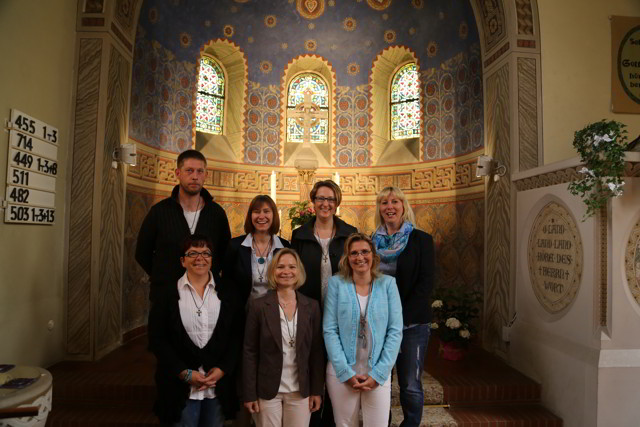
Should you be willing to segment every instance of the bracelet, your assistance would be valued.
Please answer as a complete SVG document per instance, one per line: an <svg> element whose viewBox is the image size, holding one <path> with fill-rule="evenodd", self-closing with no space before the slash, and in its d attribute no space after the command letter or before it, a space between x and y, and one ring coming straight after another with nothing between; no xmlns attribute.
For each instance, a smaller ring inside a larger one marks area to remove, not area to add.
<svg viewBox="0 0 640 427"><path fill-rule="evenodd" d="M192 371L191 369L187 369L187 372L184 377L183 380L185 383L189 383L189 382L191 379L192 375Z"/></svg>

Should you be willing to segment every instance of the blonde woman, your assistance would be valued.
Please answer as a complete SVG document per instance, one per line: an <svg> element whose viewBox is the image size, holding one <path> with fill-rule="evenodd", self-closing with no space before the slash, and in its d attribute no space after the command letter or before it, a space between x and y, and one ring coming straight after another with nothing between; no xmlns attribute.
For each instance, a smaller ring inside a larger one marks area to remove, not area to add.
<svg viewBox="0 0 640 427"><path fill-rule="evenodd" d="M245 332L243 358L243 393L244 405L254 417L258 427L308 426L312 412L320 409L324 385L324 365L321 318L318 302L301 294L297 289L304 283L306 275L299 256L294 250L285 248L274 254L267 273L269 290L265 296L250 301L248 311Z"/></svg>
<svg viewBox="0 0 640 427"><path fill-rule="evenodd" d="M434 266L434 246L432 236L415 228L415 215L403 192L398 187L386 187L377 195L376 210L376 230L372 237L377 251L381 258L380 268L383 273L395 277L402 305L403 323L403 339L401 345L401 350L396 363L396 369L400 391L400 399L404 417L401 427L420 426L423 409L423 392L421 378L430 332L431 315L429 301L433 286Z"/></svg>
<svg viewBox="0 0 640 427"><path fill-rule="evenodd" d="M358 409L362 410L364 427L387 427L390 405L390 374L397 357L402 337L402 315L400 299L394 278L380 273L377 268L380 260L370 238L360 233L353 233L345 243L344 254L340 262L340 273L330 278L324 307L323 328L325 343L329 359L326 371L327 388L332 402L335 424L341 427L358 427Z"/></svg>

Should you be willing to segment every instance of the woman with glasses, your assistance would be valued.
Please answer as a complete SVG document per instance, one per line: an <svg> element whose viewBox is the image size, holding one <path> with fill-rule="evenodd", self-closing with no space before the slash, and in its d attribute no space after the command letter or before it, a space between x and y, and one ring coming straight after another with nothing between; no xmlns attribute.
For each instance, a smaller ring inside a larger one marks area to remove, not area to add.
<svg viewBox="0 0 640 427"><path fill-rule="evenodd" d="M331 180L323 180L315 183L310 193L310 197L316 217L292 232L292 247L298 252L307 273L307 280L301 288L300 292L318 301L322 304L325 296L329 278L338 271L338 264L343 252L344 243L350 234L357 232L356 228L346 223L336 216L336 211L341 202L342 196L340 187Z"/></svg>
<svg viewBox="0 0 640 427"><path fill-rule="evenodd" d="M163 286L151 307L148 324L150 349L157 358L156 374L157 398L154 405L154 411L163 425L187 427L203 425L212 426L223 426L224 417L233 418L237 407L234 384L229 379L236 366L242 342L233 327L243 320L234 293L219 285L221 279L210 272L213 253L212 243L206 236L195 234L184 239L180 261L186 272L173 286Z"/></svg>
<svg viewBox="0 0 640 427"><path fill-rule="evenodd" d="M336 216L337 207L341 204L342 194L339 186L330 180L317 181L310 192L310 197L315 213L315 217L297 229L292 232L292 246L299 254L307 274L307 278L304 284L300 289L301 293L320 302L322 308L327 289L329 278L338 271L338 264L343 253L344 243L350 234L357 232L356 228L346 223ZM333 413L329 396L325 394L324 405L322 411L314 414L310 424L315 427L320 426L329 427L334 426Z"/></svg>
<svg viewBox="0 0 640 427"><path fill-rule="evenodd" d="M283 249L275 254L268 270L269 291L265 296L250 301L247 318L244 342L243 365L244 406L252 413L259 427L300 427L309 425L311 414L319 409L324 388L324 363L322 337L321 315L318 302L296 291L305 280L305 272L297 252L290 249Z"/></svg>
<svg viewBox="0 0 640 427"><path fill-rule="evenodd" d="M289 241L276 236L280 229L280 218L274 201L267 195L257 195L250 203L244 223L244 230L246 234L232 239L226 252L222 275L225 281L238 291L241 301L246 303L249 298L253 299L265 295L268 289L267 276L267 268L274 254L282 248L290 247Z"/></svg>
<svg viewBox="0 0 640 427"><path fill-rule="evenodd" d="M324 338L329 360L326 370L327 388L333 404L334 419L338 427L358 427L358 412L362 410L364 427L387 427L390 407L390 374L397 357L402 337L402 307L394 278L380 273L378 267L380 259L370 238L360 233L350 235L345 244L344 254L340 261L340 274L330 278L324 307L323 326Z"/></svg>
<svg viewBox="0 0 640 427"><path fill-rule="evenodd" d="M400 353L396 363L396 369L400 391L400 399L404 417L401 427L420 426L423 409L423 392L421 378L430 332L431 313L429 301L433 285L434 265L434 246L432 236L415 228L415 215L403 192L398 187L386 187L378 194L376 204L376 230L372 237L377 251L381 258L380 269L383 273L395 277L402 305L403 323L403 336Z"/></svg>

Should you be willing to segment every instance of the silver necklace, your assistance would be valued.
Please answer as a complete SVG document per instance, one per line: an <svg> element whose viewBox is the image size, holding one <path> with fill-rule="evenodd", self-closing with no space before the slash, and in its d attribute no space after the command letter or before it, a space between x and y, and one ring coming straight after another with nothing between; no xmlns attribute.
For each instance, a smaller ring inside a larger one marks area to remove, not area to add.
<svg viewBox="0 0 640 427"><path fill-rule="evenodd" d="M328 242L326 251L325 252L324 247L321 242L321 239L318 232L316 225L314 223L314 234L317 240L321 247L322 254L322 258L323 262L327 262L329 255L329 251L330 245L332 241L335 236L335 223L332 229L332 233Z"/></svg>
<svg viewBox="0 0 640 427"><path fill-rule="evenodd" d="M191 286L189 286L189 289L192 299L197 310L196 312L199 317L201 316L202 310L201 310L205 303L208 295L209 288L207 287L203 296L202 305L198 306L194 296L193 293Z"/></svg>
<svg viewBox="0 0 640 427"><path fill-rule="evenodd" d="M295 319L297 311L297 305L293 314L292 319L292 327L293 331L290 330L289 326L289 322L283 307L279 300L278 305L279 303L279 306L282 311L285 318L285 322L287 329L287 333L289 337L289 339L288 343L291 348L295 348L296 325ZM290 303L288 303L284 305L286 306Z"/></svg>
<svg viewBox="0 0 640 427"><path fill-rule="evenodd" d="M191 233L195 232L194 226L199 216L200 197L199 195L198 197L198 202L195 213L194 212L194 217L191 224L190 228L189 228Z"/></svg>
<svg viewBox="0 0 640 427"><path fill-rule="evenodd" d="M356 298L358 305L360 315L359 319L359 323L358 340L360 340L361 346L363 348L367 348L367 339L366 330L367 322L366 318L371 297L372 289L372 284L373 280L371 280L369 287L369 292L364 314L363 315L361 310L360 301L357 292L357 288L354 281L354 289L356 293Z"/></svg>

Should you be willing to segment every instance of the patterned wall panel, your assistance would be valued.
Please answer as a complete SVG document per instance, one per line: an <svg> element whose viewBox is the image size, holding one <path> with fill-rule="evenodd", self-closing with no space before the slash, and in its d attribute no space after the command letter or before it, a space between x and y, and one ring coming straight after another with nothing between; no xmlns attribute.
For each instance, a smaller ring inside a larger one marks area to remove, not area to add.
<svg viewBox="0 0 640 427"><path fill-rule="evenodd" d="M100 270L96 306L96 351L99 352L119 342L121 335L121 306L122 302L121 273L122 269L124 206L124 172L122 166L115 170L111 166L112 159L110 155L116 147L125 142L126 132L126 116L127 98L131 65L117 49L113 48L110 54L107 87L107 99L103 163L102 168L100 250Z"/></svg>
<svg viewBox="0 0 640 427"><path fill-rule="evenodd" d="M369 127L370 117L368 112L369 108L368 85L361 85L353 89L346 87L338 87L337 92L336 139L335 143L336 157L336 166L353 166L357 167L368 166L370 162L369 140L370 136Z"/></svg>
<svg viewBox="0 0 640 427"><path fill-rule="evenodd" d="M126 190L125 222L124 231L123 270L122 315L122 331L129 331L146 324L149 311L148 300L150 285L148 276L135 260L135 254L137 238L140 227L145 216L153 205L165 196L154 195L138 187L128 184Z"/></svg>
<svg viewBox="0 0 640 427"><path fill-rule="evenodd" d="M537 89L536 66L536 60L532 58L518 58L517 63L518 89L518 104L519 170L522 171L527 170L538 166L538 138Z"/></svg>
<svg viewBox="0 0 640 427"><path fill-rule="evenodd" d="M273 85L262 87L258 83L251 82L248 97L249 106L246 116L247 129L246 134L244 160L247 163L274 165L280 164L280 90Z"/></svg>
<svg viewBox="0 0 640 427"><path fill-rule="evenodd" d="M174 152L181 152L190 147L192 142L192 96L195 90L196 80L196 64L175 61L175 56L156 42L151 42L139 35L136 40L132 79L129 136L140 141L145 141L152 146Z"/></svg>
<svg viewBox="0 0 640 427"><path fill-rule="evenodd" d="M501 328L509 319L510 277L511 260L510 256L511 204L511 183L509 179L502 179L496 182L488 179L487 201L487 226L486 247L490 249L487 253L486 262L487 269L485 290L484 344L488 349L504 350L505 345L501 339ZM505 64L487 79L486 92L487 104L493 106L487 110L487 153L500 163L506 166L507 171L511 171L510 158L510 147L509 84L509 65Z"/></svg>
<svg viewBox="0 0 640 427"><path fill-rule="evenodd" d="M425 115L423 119L424 125L425 140L423 156L424 160L434 160L463 155L483 147L483 123L484 119L483 104L482 71L479 45L475 45L469 54L462 53L444 62L441 67L423 71L422 75Z"/></svg>
<svg viewBox="0 0 640 427"><path fill-rule="evenodd" d="M96 132L98 113L102 43L102 39L81 39L79 45L77 89L78 96L76 99L72 170L71 174L69 240L69 256L67 298L67 353L75 355L90 355L91 351L90 309L91 287L91 268L93 180L95 167Z"/></svg>
<svg viewBox="0 0 640 427"><path fill-rule="evenodd" d="M481 14L481 21L484 33L485 51L488 52L494 48L507 37L507 31L505 19L505 13L503 4L503 0L475 0L477 9Z"/></svg>
<svg viewBox="0 0 640 427"><path fill-rule="evenodd" d="M531 0L515 0L517 17L518 31L518 35L534 35L533 26L533 14L532 9Z"/></svg>

